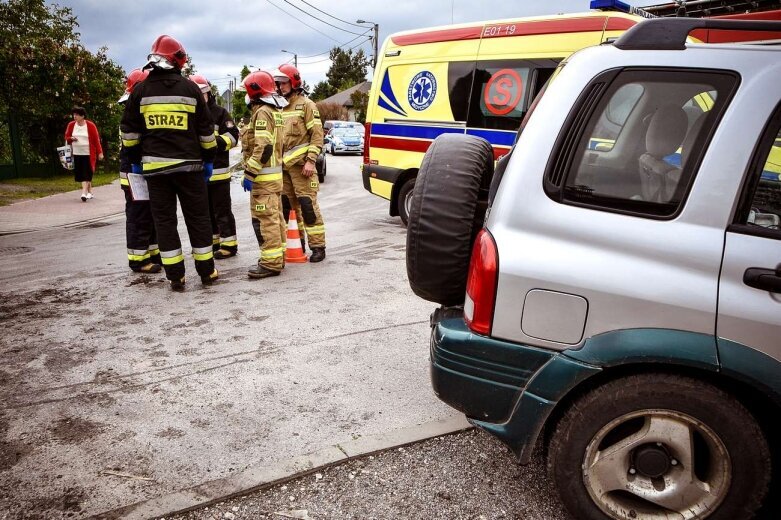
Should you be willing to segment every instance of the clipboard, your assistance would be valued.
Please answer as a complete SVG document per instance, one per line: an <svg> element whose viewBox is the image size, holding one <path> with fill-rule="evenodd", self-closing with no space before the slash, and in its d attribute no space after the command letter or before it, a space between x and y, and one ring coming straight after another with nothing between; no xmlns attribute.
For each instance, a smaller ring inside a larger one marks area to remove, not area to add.
<svg viewBox="0 0 781 520"><path fill-rule="evenodd" d="M149 201L149 192L147 182L142 174L128 173L128 178L131 194L133 201Z"/></svg>

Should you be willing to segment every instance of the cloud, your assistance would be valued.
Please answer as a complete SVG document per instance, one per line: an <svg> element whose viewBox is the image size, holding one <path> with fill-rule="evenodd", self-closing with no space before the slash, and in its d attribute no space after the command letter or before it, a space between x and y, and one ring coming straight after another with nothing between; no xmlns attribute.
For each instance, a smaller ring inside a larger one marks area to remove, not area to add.
<svg viewBox="0 0 781 520"><path fill-rule="evenodd" d="M282 48L297 53L302 77L312 86L325 78L330 62L324 53L334 46L354 39L359 34L371 29L370 25L364 29L338 21L334 16L350 23L362 18L379 24L380 42L394 32L448 24L586 10L586 0L547 0L543 2L520 1L491 2L466 0L366 0L359 2L344 0L123 0L58 0L54 3L71 8L78 19L82 42L92 51L106 45L110 57L127 71L142 65L155 38L161 34L168 34L178 39L185 47L197 70L224 90L233 75L238 77L242 67L249 64L257 68L271 68L294 58L291 54L281 53ZM372 52L371 44L361 37L346 46L361 49L369 56ZM320 19L308 16L294 5Z"/></svg>

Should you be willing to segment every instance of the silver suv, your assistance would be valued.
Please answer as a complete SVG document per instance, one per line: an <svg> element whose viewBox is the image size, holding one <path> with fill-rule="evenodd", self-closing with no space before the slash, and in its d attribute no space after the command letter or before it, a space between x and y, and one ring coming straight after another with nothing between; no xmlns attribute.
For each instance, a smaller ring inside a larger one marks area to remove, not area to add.
<svg viewBox="0 0 781 520"><path fill-rule="evenodd" d="M537 445L546 451L549 471L564 504L576 519L741 519L770 514L780 459L778 419L781 406L781 48L771 45L719 45L686 43L691 30L770 31L778 39L781 22L732 22L697 19L657 19L640 23L613 44L582 50L563 63L525 120L513 150L494 167L491 145L476 137L449 134L437 139L426 154L415 188L408 230L407 268L411 287L419 296L443 305L432 315L431 372L433 386L440 399L466 414L472 423L503 440L525 464Z"/></svg>

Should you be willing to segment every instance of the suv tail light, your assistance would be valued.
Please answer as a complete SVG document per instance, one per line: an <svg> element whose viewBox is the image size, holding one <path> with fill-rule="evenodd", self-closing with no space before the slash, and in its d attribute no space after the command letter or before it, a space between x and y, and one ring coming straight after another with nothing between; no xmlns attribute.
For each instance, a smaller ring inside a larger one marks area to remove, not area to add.
<svg viewBox="0 0 781 520"><path fill-rule="evenodd" d="M498 251L493 237L485 228L479 232L474 244L471 257L467 282L466 297L464 307L464 316L466 323L472 331L485 335L490 335L496 294L498 271Z"/></svg>
<svg viewBox="0 0 781 520"><path fill-rule="evenodd" d="M371 123L366 122L364 126L365 126L364 142L363 159L363 164L370 164L370 145L371 127Z"/></svg>

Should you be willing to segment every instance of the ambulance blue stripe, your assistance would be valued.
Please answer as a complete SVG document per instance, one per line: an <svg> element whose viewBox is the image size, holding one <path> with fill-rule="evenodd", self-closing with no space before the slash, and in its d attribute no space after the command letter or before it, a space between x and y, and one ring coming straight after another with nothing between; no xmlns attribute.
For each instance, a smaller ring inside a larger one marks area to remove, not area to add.
<svg viewBox="0 0 781 520"><path fill-rule="evenodd" d="M386 69L383 79L380 91L384 94L389 102L396 110L390 110L400 114L406 115L400 104L397 100L394 94L390 81L389 75L389 71Z"/></svg>
<svg viewBox="0 0 781 520"><path fill-rule="evenodd" d="M382 97L378 97L378 105L381 107L394 113L402 116L406 116L406 114L405 114L398 109L394 107L387 102Z"/></svg>
<svg viewBox="0 0 781 520"><path fill-rule="evenodd" d="M478 129L467 129L467 134L481 137L489 141L492 145L512 147L517 132L513 131L488 130Z"/></svg>
<svg viewBox="0 0 781 520"><path fill-rule="evenodd" d="M422 126L418 125L388 124L376 123L371 125L371 131L372 135L379 135L391 137L413 138L420 139L428 139L432 140L440 135L448 133L464 133L463 129L448 127ZM479 129L466 129L467 134L484 138L493 145L511 147L514 143L516 132L512 131L491 130Z"/></svg>

